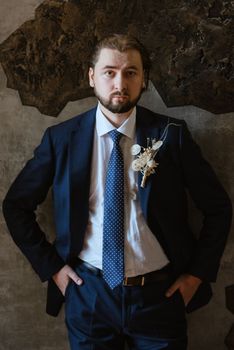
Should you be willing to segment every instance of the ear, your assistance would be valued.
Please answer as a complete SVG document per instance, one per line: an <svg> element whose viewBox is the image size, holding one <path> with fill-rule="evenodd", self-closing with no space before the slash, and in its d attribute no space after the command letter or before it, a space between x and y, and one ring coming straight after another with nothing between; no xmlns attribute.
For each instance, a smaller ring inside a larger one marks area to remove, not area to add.
<svg viewBox="0 0 234 350"><path fill-rule="evenodd" d="M94 87L94 70L91 66L89 69L89 74L88 72L89 78L89 85L92 87Z"/></svg>

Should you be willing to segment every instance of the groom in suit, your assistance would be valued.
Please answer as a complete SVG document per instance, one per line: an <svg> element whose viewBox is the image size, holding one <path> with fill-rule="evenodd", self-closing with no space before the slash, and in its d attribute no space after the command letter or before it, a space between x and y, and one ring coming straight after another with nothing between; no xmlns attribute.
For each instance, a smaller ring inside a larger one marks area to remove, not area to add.
<svg viewBox="0 0 234 350"><path fill-rule="evenodd" d="M145 47L135 38L125 35L111 35L98 43L94 50L89 71L89 82L98 99L97 107L65 122L47 129L33 157L26 165L13 183L3 203L3 210L11 235L42 281L48 281L47 313L56 316L64 299L67 329L72 350L122 350L126 342L131 350L156 349L182 350L187 348L186 320L185 311L190 312L207 303L211 297L210 283L215 281L230 226L231 216L231 203L219 181L192 138L184 121L156 114L136 104L148 83L150 60ZM56 239L53 244L49 243L36 220L35 209L44 201L50 187L52 186L56 229ZM187 190L204 216L203 224L199 237L195 239L188 222Z"/></svg>

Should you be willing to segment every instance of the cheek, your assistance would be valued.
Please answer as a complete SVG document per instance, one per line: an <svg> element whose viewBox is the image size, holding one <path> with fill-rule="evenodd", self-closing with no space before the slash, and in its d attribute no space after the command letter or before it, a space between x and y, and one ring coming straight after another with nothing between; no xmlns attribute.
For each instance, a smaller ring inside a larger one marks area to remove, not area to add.
<svg viewBox="0 0 234 350"><path fill-rule="evenodd" d="M141 91L143 87L142 83L136 82L138 83L136 83L131 86L131 90L133 94L134 93L136 95L138 95Z"/></svg>
<svg viewBox="0 0 234 350"><path fill-rule="evenodd" d="M111 82L107 81L104 79L100 80L98 80L95 85L98 90L103 92L107 92L111 91L112 87L112 86Z"/></svg>

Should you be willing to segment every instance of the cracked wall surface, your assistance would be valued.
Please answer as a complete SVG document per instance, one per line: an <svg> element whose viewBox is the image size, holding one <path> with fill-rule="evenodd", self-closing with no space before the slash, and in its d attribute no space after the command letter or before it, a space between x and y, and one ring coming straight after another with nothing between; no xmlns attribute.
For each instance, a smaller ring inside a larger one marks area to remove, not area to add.
<svg viewBox="0 0 234 350"><path fill-rule="evenodd" d="M56 117L69 101L74 101L81 98L92 96L92 91L89 86L86 78L90 53L94 44L101 38L109 33L116 32L128 32L138 37L146 46L150 53L152 61L151 79L168 107L174 106L193 105L215 113L225 113L234 111L234 63L233 59L234 49L234 23L233 19L234 7L234 1L208 0L201 1L191 0L146 0L134 0L130 1L118 0L107 1L101 0L82 0L76 1L46 0L35 9L35 18L25 22L0 45L0 59L7 78L7 86L18 91L23 104L37 107L41 113Z"/></svg>

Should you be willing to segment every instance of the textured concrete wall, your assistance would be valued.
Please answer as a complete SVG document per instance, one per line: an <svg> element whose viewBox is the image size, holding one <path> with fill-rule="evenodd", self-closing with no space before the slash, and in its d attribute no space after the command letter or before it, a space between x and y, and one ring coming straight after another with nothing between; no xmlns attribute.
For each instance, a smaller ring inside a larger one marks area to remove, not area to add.
<svg viewBox="0 0 234 350"><path fill-rule="evenodd" d="M1 239L0 256L0 350L68 350L68 345L63 312L55 319L45 315L46 285L42 285L24 257L20 253L11 240L7 231L2 215L0 215L0 235ZM1 69L0 74L0 138L1 142L0 153L0 202L1 202L10 184L26 161L32 154L33 150L40 140L43 132L48 126L58 123L88 109L95 104L95 99L91 98L68 104L57 119L43 116L34 108L22 106L18 96L16 92L6 88L6 78ZM234 133L234 114L214 115L194 107L166 108L156 91L152 86L150 92L145 96L143 104L150 105L153 110L186 120L195 138L201 146L206 157L212 164L230 195L234 198L234 151L233 147ZM224 339L233 321L233 316L225 308L224 287L234 283L233 267L234 263L234 235L232 230L222 263L218 280L214 287L214 298L208 306L188 316L190 339L189 350L225 350ZM1 1L0 10L0 41L4 40L15 29L26 20L33 17L34 9L42 1L28 0L22 0L18 2L14 0ZM53 237L53 225L50 195L48 199L39 210L39 221L45 229L49 237ZM196 230L202 220L191 203L191 222Z"/></svg>

